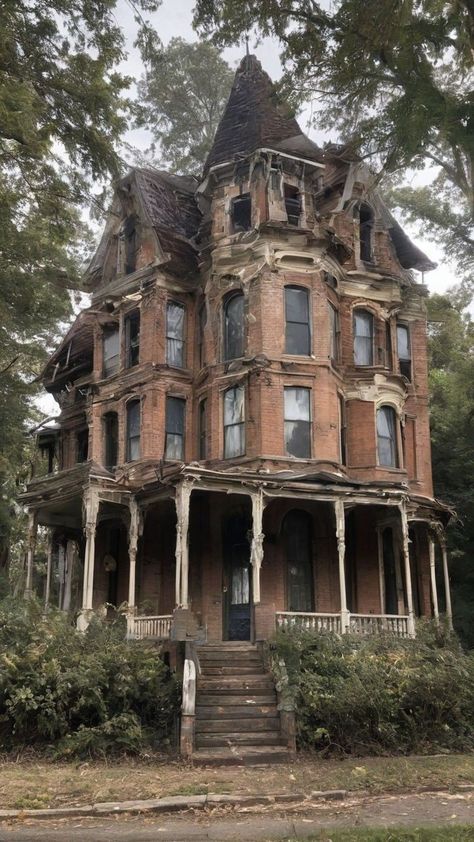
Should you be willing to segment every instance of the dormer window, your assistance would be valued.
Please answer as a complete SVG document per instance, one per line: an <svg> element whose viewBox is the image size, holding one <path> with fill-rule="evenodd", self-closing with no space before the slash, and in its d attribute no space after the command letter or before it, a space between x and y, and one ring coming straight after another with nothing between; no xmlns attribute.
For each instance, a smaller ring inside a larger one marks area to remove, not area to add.
<svg viewBox="0 0 474 842"><path fill-rule="evenodd" d="M369 205L365 204L360 205L359 218L359 229L360 251L360 259L365 262L373 262L373 245L372 241L373 223L373 212Z"/></svg>
<svg viewBox="0 0 474 842"><path fill-rule="evenodd" d="M232 200L231 213L233 232L238 233L250 230L251 226L251 201L250 194L248 193L240 196Z"/></svg>
<svg viewBox="0 0 474 842"><path fill-rule="evenodd" d="M301 197L298 188L284 183L284 193L285 205L288 222L291 225L298 226L301 213Z"/></svg>
<svg viewBox="0 0 474 842"><path fill-rule="evenodd" d="M130 215L125 220L122 226L122 236L124 244L125 267L124 265L125 274L130 274L136 271L137 252L138 248L137 225L137 217L134 215Z"/></svg>

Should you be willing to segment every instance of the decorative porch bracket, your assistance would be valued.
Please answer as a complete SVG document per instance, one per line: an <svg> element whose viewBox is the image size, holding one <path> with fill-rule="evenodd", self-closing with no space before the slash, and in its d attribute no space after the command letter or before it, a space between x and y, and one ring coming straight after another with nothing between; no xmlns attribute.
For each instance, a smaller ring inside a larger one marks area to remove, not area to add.
<svg viewBox="0 0 474 842"><path fill-rule="evenodd" d="M259 604L261 599L260 580L260 573L263 560L263 543L264 539L263 528L263 511L265 507L264 495L261 489L251 493L252 509L252 533L251 550L252 580L253 600L254 604Z"/></svg>
<svg viewBox="0 0 474 842"><path fill-rule="evenodd" d="M33 570L34 558L37 536L37 510L30 510L28 513L28 540L26 578L25 589L24 594L25 598L31 597L33 593Z"/></svg>
<svg viewBox="0 0 474 842"><path fill-rule="evenodd" d="M350 615L347 606L346 586L345 575L345 510L343 500L337 499L334 503L335 516L336 522L336 533L338 553L339 569L340 602L341 624L341 632L344 633L349 630L350 624Z"/></svg>
<svg viewBox="0 0 474 842"><path fill-rule="evenodd" d="M100 500L98 491L89 488L85 493L83 510L84 526L86 541L84 566L83 589L82 610L77 621L77 627L81 630L85 630L89 623L89 616L92 610L93 604L94 567L95 563L95 542L97 522Z"/></svg>
<svg viewBox="0 0 474 842"><path fill-rule="evenodd" d="M175 503L177 519L176 534L176 573L175 590L176 606L188 607L189 598L188 593L189 567L189 522L190 500L194 481L186 479L176 487Z"/></svg>
<svg viewBox="0 0 474 842"><path fill-rule="evenodd" d="M398 506L400 512L401 522L402 548L405 571L405 582L407 603L408 615L408 636L415 638L415 628L413 602L412 585L411 570L409 548L409 531L407 514L405 502L400 502Z"/></svg>

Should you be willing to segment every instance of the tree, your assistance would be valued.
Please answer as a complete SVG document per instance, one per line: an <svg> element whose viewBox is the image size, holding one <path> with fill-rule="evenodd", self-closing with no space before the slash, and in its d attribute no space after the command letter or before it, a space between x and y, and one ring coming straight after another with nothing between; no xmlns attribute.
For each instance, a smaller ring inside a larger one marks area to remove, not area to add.
<svg viewBox="0 0 474 842"><path fill-rule="evenodd" d="M474 222L474 101L472 63L474 44L474 10L471 0L440 2L436 0L339 0L327 9L315 0L262 0L258 4L244 0L196 0L195 26L221 44L230 44L254 28L259 34L277 37L283 46L284 75L281 83L292 96L318 99L320 107L315 117L319 124L339 131L342 139L352 144L379 169L389 172L408 168L429 169L424 178L433 178L430 188L403 190L395 198L401 209L425 222L427 233L444 243L449 256L457 262L468 281L473 282Z"/></svg>
<svg viewBox="0 0 474 842"><path fill-rule="evenodd" d="M14 477L23 460L25 427L32 417L31 398L37 388L33 382L57 331L59 322L68 318L71 312L70 288L78 287L83 228L78 211L89 193L89 185L119 173L119 139L126 126L130 105L123 94L131 81L114 70L124 55L124 36L114 19L115 0L50 0L32 3L25 0L6 0L0 7L0 267L0 489L0 559L5 558L15 485ZM134 9L155 10L159 0L137 0ZM141 43L146 46L145 26L141 21Z"/></svg>
<svg viewBox="0 0 474 842"><path fill-rule="evenodd" d="M160 163L175 172L200 174L211 144L230 91L234 75L215 47L206 42L188 43L180 38L173 38L165 48L157 50L150 55L149 69L138 85L139 99L141 103L138 125L148 127L153 135L154 142L158 144L161 157Z"/></svg>

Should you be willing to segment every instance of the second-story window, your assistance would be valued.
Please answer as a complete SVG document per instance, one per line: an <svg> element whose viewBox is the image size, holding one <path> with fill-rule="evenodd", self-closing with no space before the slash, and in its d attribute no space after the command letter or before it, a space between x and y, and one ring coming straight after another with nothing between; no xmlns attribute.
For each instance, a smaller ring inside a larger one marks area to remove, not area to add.
<svg viewBox="0 0 474 842"><path fill-rule="evenodd" d="M346 409L345 401L343 396L339 394L338 396L339 410L339 438L340 460L342 465L347 465L347 432Z"/></svg>
<svg viewBox="0 0 474 842"><path fill-rule="evenodd" d="M311 458L311 421L310 392L309 388L285 387L284 393L285 447L287 454L300 458Z"/></svg>
<svg viewBox="0 0 474 842"><path fill-rule="evenodd" d="M86 462L88 458L89 432L87 428L79 431L76 436L76 462L81 463Z"/></svg>
<svg viewBox="0 0 474 842"><path fill-rule="evenodd" d="M133 461L140 458L140 429L141 423L140 400L136 399L128 402L127 407L127 421L126 460Z"/></svg>
<svg viewBox="0 0 474 842"><path fill-rule="evenodd" d="M381 406L377 411L377 438L378 460L379 465L386 467L398 467L399 463L398 456L397 429L397 420L395 410L389 406Z"/></svg>
<svg viewBox="0 0 474 842"><path fill-rule="evenodd" d="M305 288L289 286L285 288L285 320L286 324L285 337L285 353L295 355L309 356L311 352L310 322L309 319L309 296L308 292Z"/></svg>
<svg viewBox="0 0 474 842"><path fill-rule="evenodd" d="M340 360L340 335L339 312L331 303L328 304L330 325L330 358L332 363L338 363Z"/></svg>
<svg viewBox="0 0 474 842"><path fill-rule="evenodd" d="M295 226L298 226L301 213L301 197L298 188L284 183L284 193L285 207L287 215L288 223Z"/></svg>
<svg viewBox="0 0 474 842"><path fill-rule="evenodd" d="M228 389L224 394L224 458L234 458L245 454L245 421L244 388L242 385Z"/></svg>
<svg viewBox="0 0 474 842"><path fill-rule="evenodd" d="M360 205L359 218L359 228L360 250L360 257L363 262L372 262L373 258L373 244L372 240L373 236L373 212L369 205L365 204Z"/></svg>
<svg viewBox="0 0 474 842"><path fill-rule="evenodd" d="M246 231L251 228L251 201L250 194L247 193L233 199L231 206L231 210L232 228L234 233L238 233Z"/></svg>
<svg viewBox="0 0 474 842"><path fill-rule="evenodd" d="M135 311L125 317L125 323L126 366L129 368L139 364L140 329L140 315L139 311Z"/></svg>
<svg viewBox="0 0 474 842"><path fill-rule="evenodd" d="M185 414L185 400L177 397L167 396L166 401L165 436L165 458L169 460L183 461L184 457Z"/></svg>
<svg viewBox="0 0 474 842"><path fill-rule="evenodd" d="M391 323L389 318L385 325L385 366L391 370L393 365L392 358L392 344Z"/></svg>
<svg viewBox="0 0 474 842"><path fill-rule="evenodd" d="M355 310L353 318L354 340L354 364L360 366L372 366L374 357L374 320L371 312L364 310Z"/></svg>
<svg viewBox="0 0 474 842"><path fill-rule="evenodd" d="M108 377L114 374L119 370L120 364L120 349L119 328L113 328L104 330L103 337L103 373L104 377Z"/></svg>
<svg viewBox="0 0 474 842"><path fill-rule="evenodd" d="M202 461L207 458L207 400L205 398L200 401L199 406L198 425L199 423L199 457Z"/></svg>
<svg viewBox="0 0 474 842"><path fill-rule="evenodd" d="M185 309L183 305L176 302L169 301L167 305L166 318L166 338L167 344L166 357L168 365L182 368L185 364L185 358L184 351L185 345L184 338L185 316Z"/></svg>
<svg viewBox="0 0 474 842"><path fill-rule="evenodd" d="M116 412L107 412L104 417L104 451L105 465L109 470L113 470L116 466L118 462L118 416Z"/></svg>
<svg viewBox="0 0 474 842"><path fill-rule="evenodd" d="M238 358L243 356L244 352L244 296L241 292L237 292L228 297L224 305L223 314L224 323L223 327L224 331L224 360L229 360Z"/></svg>
<svg viewBox="0 0 474 842"><path fill-rule="evenodd" d="M206 305L202 304L198 312L198 326L197 324L198 332L198 362L200 368L205 364L204 340L205 336L205 329L207 318Z"/></svg>
<svg viewBox="0 0 474 842"><path fill-rule="evenodd" d="M410 334L408 325L397 323L397 350L399 362L400 373L410 381L411 381L412 370L411 361L411 351Z"/></svg>

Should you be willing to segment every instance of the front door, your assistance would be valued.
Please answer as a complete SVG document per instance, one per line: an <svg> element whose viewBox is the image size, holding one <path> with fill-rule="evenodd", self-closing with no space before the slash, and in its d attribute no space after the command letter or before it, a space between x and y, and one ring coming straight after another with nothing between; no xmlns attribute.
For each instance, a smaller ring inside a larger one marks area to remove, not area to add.
<svg viewBox="0 0 474 842"><path fill-rule="evenodd" d="M223 584L224 596L224 637L229 640L250 640L251 630L251 590L250 545L247 537L248 525L247 518L240 516L233 516L227 523L224 532L224 580Z"/></svg>

